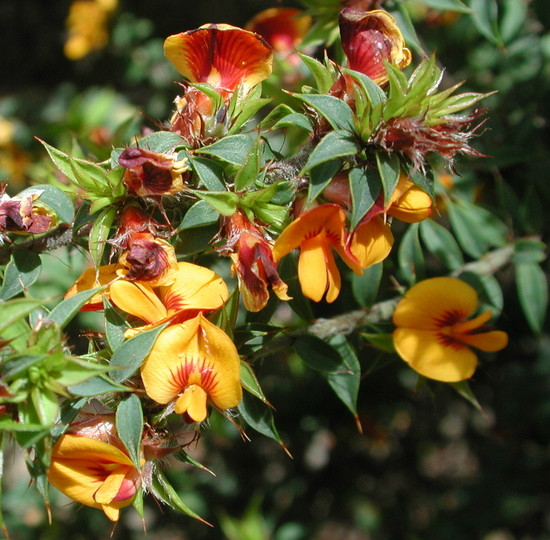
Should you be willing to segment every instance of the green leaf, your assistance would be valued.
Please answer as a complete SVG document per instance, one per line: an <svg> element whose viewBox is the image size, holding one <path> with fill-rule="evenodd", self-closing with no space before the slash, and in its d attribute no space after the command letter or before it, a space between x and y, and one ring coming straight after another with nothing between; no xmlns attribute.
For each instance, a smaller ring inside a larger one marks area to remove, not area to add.
<svg viewBox="0 0 550 540"><path fill-rule="evenodd" d="M548 285L544 271L536 264L522 263L515 266L516 278L516 285L521 306L528 323L532 331L537 334L541 333L546 316L548 307Z"/></svg>
<svg viewBox="0 0 550 540"><path fill-rule="evenodd" d="M78 396L89 397L96 396L113 392L124 392L129 391L127 387L115 383L108 378L103 376L98 376L89 379L82 383L69 386L68 389L71 394Z"/></svg>
<svg viewBox="0 0 550 540"><path fill-rule="evenodd" d="M260 123L261 129L266 130L275 129L274 127L278 122L282 120L286 117L296 113L291 107L283 103L278 105L272 110L268 113L266 117L262 119Z"/></svg>
<svg viewBox="0 0 550 540"><path fill-rule="evenodd" d="M220 214L214 207L205 200L199 200L187 210L178 228L178 231L196 228L214 224L219 220Z"/></svg>
<svg viewBox="0 0 550 540"><path fill-rule="evenodd" d="M217 163L208 158L194 157L190 161L193 169L206 189L210 191L224 191L226 188L224 181L224 175L223 168Z"/></svg>
<svg viewBox="0 0 550 540"><path fill-rule="evenodd" d="M124 333L128 327L124 318L120 312L118 311L104 298L104 318L105 332L108 344L112 351L116 350L124 341Z"/></svg>
<svg viewBox="0 0 550 540"><path fill-rule="evenodd" d="M299 56L309 69L315 81L316 89L319 94L327 94L333 85L334 83L330 70L322 63L307 55L298 53Z"/></svg>
<svg viewBox="0 0 550 540"><path fill-rule="evenodd" d="M312 132L314 128L312 121L309 117L302 113L293 113L286 116L277 122L273 125L272 129L278 129L288 127L300 128L308 132Z"/></svg>
<svg viewBox="0 0 550 540"><path fill-rule="evenodd" d="M64 300L55 307L50 313L48 317L50 320L56 323L63 328L77 314L81 307L97 293L105 289L107 287L103 286L80 292L71 297Z"/></svg>
<svg viewBox="0 0 550 540"><path fill-rule="evenodd" d="M3 282L0 294L0 300L7 300L28 289L29 286L36 282L41 272L41 257L35 252L23 249L17 249L12 252L10 260L5 269L3 278Z"/></svg>
<svg viewBox="0 0 550 540"><path fill-rule="evenodd" d="M351 280L352 292L356 301L361 307L370 307L376 300L383 272L383 263L378 263L366 269L360 277L353 273Z"/></svg>
<svg viewBox="0 0 550 540"><path fill-rule="evenodd" d="M502 312L504 300L502 289L497 279L491 275L481 275L468 271L466 272L461 272L457 277L469 284L476 290L482 300L488 302L489 306L493 311L493 316L496 317Z"/></svg>
<svg viewBox="0 0 550 540"><path fill-rule="evenodd" d="M465 399L476 408L480 412L484 412L479 402L473 393L469 385L468 381L459 381L461 382L449 383L455 390L455 391Z"/></svg>
<svg viewBox="0 0 550 540"><path fill-rule="evenodd" d="M155 497L159 499L173 509L179 511L208 525L211 525L194 512L183 502L178 494L171 485L158 466L153 475L152 483L150 488Z"/></svg>
<svg viewBox="0 0 550 540"><path fill-rule="evenodd" d="M439 259L449 270L453 270L463 265L464 261L459 247L451 233L442 226L430 219L426 219L419 224L420 235L427 249Z"/></svg>
<svg viewBox="0 0 550 540"><path fill-rule="evenodd" d="M0 301L0 308L2 315L0 319L0 335L2 335L5 330L25 317L32 311L42 305L42 301L30 298L19 298L17 299L13 299L6 301Z"/></svg>
<svg viewBox="0 0 550 540"><path fill-rule="evenodd" d="M329 340L330 345L338 352L341 360L341 367L339 371L335 373L330 373L327 378L328 383L342 402L354 416L358 425L361 430L357 412L357 400L361 377L361 368L357 356L345 337L341 335L337 335Z"/></svg>
<svg viewBox="0 0 550 540"><path fill-rule="evenodd" d="M398 263L401 276L411 285L424 278L424 270L425 266L424 257L419 237L419 224L415 223L410 225L407 229L401 240L398 251Z"/></svg>
<svg viewBox="0 0 550 540"><path fill-rule="evenodd" d="M178 134L168 131L156 131L149 134L139 140L139 147L148 150L159 153L166 153L171 151L180 146L186 145L184 139Z"/></svg>
<svg viewBox="0 0 550 540"><path fill-rule="evenodd" d="M69 224L74 220L75 211L73 201L62 191L58 188L54 186L46 184L36 185L28 188L19 193L17 197L31 196L37 194L39 203L52 210L62 222Z"/></svg>
<svg viewBox="0 0 550 540"><path fill-rule="evenodd" d="M522 0L504 0L503 3L504 13L500 25L500 35L504 43L508 43L517 35L524 24L525 24L527 12L527 3Z"/></svg>
<svg viewBox="0 0 550 540"><path fill-rule="evenodd" d="M315 370L326 374L331 373L339 373L341 366L341 359L337 351L330 345L321 339L311 335L304 335L297 338L294 345L296 352L308 367Z"/></svg>
<svg viewBox="0 0 550 540"><path fill-rule="evenodd" d="M237 134L224 137L208 146L197 149L195 153L210 155L223 161L240 167L245 163L249 155L249 153L254 142L252 138L244 134Z"/></svg>
<svg viewBox="0 0 550 540"><path fill-rule="evenodd" d="M213 238L219 233L219 225L212 225L198 228L184 230L178 235L178 239L176 245L176 252L182 256L188 256L203 252L208 249L210 249Z"/></svg>
<svg viewBox="0 0 550 540"><path fill-rule="evenodd" d="M240 379L242 387L260 400L266 405L271 406L268 401L261 387L251 366L247 361L241 360L240 375Z"/></svg>
<svg viewBox="0 0 550 540"><path fill-rule="evenodd" d="M354 116L352 109L344 101L329 95L303 94L291 94L296 98L304 102L315 110L324 117L335 130L344 130L352 133L355 131Z"/></svg>
<svg viewBox="0 0 550 540"><path fill-rule="evenodd" d="M225 216L230 216L234 214L239 204L239 196L233 192L224 191L220 192L206 192L194 190L193 194L202 199L212 206L217 212Z"/></svg>
<svg viewBox="0 0 550 540"><path fill-rule="evenodd" d="M149 330L141 332L134 337L121 344L114 352L110 362L112 369L110 373L112 380L118 383L122 383L135 373L139 368L144 359L148 356L158 336L168 324L164 324Z"/></svg>
<svg viewBox="0 0 550 540"><path fill-rule="evenodd" d="M360 149L357 143L352 135L346 131L340 130L335 131L331 131L325 135L313 150L309 156L308 160L301 173L305 173L314 167L323 163L345 156L354 155L358 153Z"/></svg>
<svg viewBox="0 0 550 540"><path fill-rule="evenodd" d="M423 3L427 6L437 10L446 11L448 10L463 13L470 13L471 9L462 2L462 0L423 0Z"/></svg>
<svg viewBox="0 0 550 540"><path fill-rule="evenodd" d="M372 207L379 196L382 186L378 172L373 168L355 167L349 173L349 183L352 201L352 212L350 220L350 229L354 230L365 215Z"/></svg>
<svg viewBox="0 0 550 540"><path fill-rule="evenodd" d="M399 158L396 154L389 154L382 152L376 152L376 159L381 182L382 184L384 195L384 208L388 205L399 180L401 169Z"/></svg>
<svg viewBox="0 0 550 540"><path fill-rule="evenodd" d="M514 253L512 258L513 264L530 263L540 263L546 259L546 246L541 240L527 239L520 239L515 242L514 247Z"/></svg>
<svg viewBox="0 0 550 540"><path fill-rule="evenodd" d="M257 138L254 142L253 146L251 147L247 158L242 166L237 172L234 178L235 191L239 192L251 188L255 183L257 178L258 178L261 166L261 148L260 139Z"/></svg>
<svg viewBox="0 0 550 540"><path fill-rule="evenodd" d="M370 103L373 108L387 101L387 97L383 89L369 77L363 73L345 68L342 71L347 74L359 83L362 88L369 99Z"/></svg>
<svg viewBox="0 0 550 540"><path fill-rule="evenodd" d="M325 162L312 168L309 173L310 181L308 187L307 205L311 203L320 195L327 185L331 182L333 178L338 172L342 166L342 162L339 158L334 160Z"/></svg>
<svg viewBox="0 0 550 540"><path fill-rule="evenodd" d="M128 451L129 455L137 469L141 470L141 443L144 424L142 407L140 399L134 394L130 394L129 396L121 400L117 407L116 416L116 428L119 437Z"/></svg>
<svg viewBox="0 0 550 540"><path fill-rule="evenodd" d="M488 40L497 45L501 45L502 43L499 35L498 34L498 23L497 19L498 15L498 5L496 0L470 0L470 4L472 19L477 30Z"/></svg>
<svg viewBox="0 0 550 540"><path fill-rule="evenodd" d="M269 104L272 100L272 98L255 98L251 96L247 96L239 106L235 114L230 128L227 133L227 135L233 135L263 107ZM257 88L259 88L259 84Z"/></svg>
<svg viewBox="0 0 550 540"><path fill-rule="evenodd" d="M242 419L246 424L259 433L278 442L284 448L286 448L275 426L273 415L271 408L250 394L245 392L238 408L239 413Z"/></svg>
<svg viewBox="0 0 550 540"><path fill-rule="evenodd" d="M98 268L101 264L102 259L112 225L117 211L115 207L111 206L109 208L105 208L96 219L89 234L88 246L91 257L95 267Z"/></svg>
<svg viewBox="0 0 550 540"><path fill-rule="evenodd" d="M40 423L45 426L51 426L56 419L59 409L58 396L52 391L37 387L31 389L31 399Z"/></svg>

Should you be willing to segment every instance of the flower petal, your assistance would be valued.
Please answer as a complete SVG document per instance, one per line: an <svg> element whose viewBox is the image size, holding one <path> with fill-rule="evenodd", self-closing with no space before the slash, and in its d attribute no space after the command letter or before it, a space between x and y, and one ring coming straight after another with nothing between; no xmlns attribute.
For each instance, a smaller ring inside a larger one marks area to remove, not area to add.
<svg viewBox="0 0 550 540"><path fill-rule="evenodd" d="M293 50L302 40L311 25L311 17L304 15L301 10L294 8L269 8L260 12L249 21L246 26L247 30L255 32L263 37L270 46L275 50L279 52L285 52Z"/></svg>
<svg viewBox="0 0 550 540"><path fill-rule="evenodd" d="M201 422L205 420L207 416L207 394L199 385L192 385L187 387L181 396L177 399L174 410L178 414L186 413L196 422Z"/></svg>
<svg viewBox="0 0 550 540"><path fill-rule="evenodd" d="M483 332L471 334L461 334L460 340L464 343L486 352L495 352L501 350L507 346L508 342L508 336L505 332L496 330L494 331Z"/></svg>
<svg viewBox="0 0 550 540"><path fill-rule="evenodd" d="M273 247L273 259L277 261L307 240L317 235L324 229L328 229L335 238L331 238L331 242L338 243L343 236L346 217L344 211L339 205L333 204L326 204L314 208L302 214L286 227L276 241Z"/></svg>
<svg viewBox="0 0 550 540"><path fill-rule="evenodd" d="M106 285L118 278L117 270L121 270L121 266L116 264L100 266L97 270L94 267L86 269L69 289L65 295L65 299L69 298L80 292L104 285ZM103 310L103 296L109 296L109 292L105 290L95 295L82 307L82 311Z"/></svg>
<svg viewBox="0 0 550 540"><path fill-rule="evenodd" d="M327 251L334 264L334 259L330 250L327 246L326 240L322 235L318 235L302 243L298 265L298 275L303 294L308 298L316 302L321 301L329 285L327 271Z"/></svg>
<svg viewBox="0 0 550 540"><path fill-rule="evenodd" d="M378 215L368 221L361 223L352 234L350 244L350 252L360 261L361 269L365 269L384 260L390 254L394 239L389 224L385 222L382 216Z"/></svg>
<svg viewBox="0 0 550 540"><path fill-rule="evenodd" d="M474 289L460 279L449 277L440 277L421 281L408 290L395 309L393 316L394 326L428 330L433 330L445 325L445 321L449 325L466 318L477 308L478 296Z"/></svg>
<svg viewBox="0 0 550 540"><path fill-rule="evenodd" d="M166 40L164 44L164 51L167 58L173 63L177 70L191 82L205 82L215 87L233 91L242 82L245 92L269 76L272 68L272 50L259 35L227 24L206 24L197 29L170 36Z"/></svg>
<svg viewBox="0 0 550 540"><path fill-rule="evenodd" d="M477 366L477 356L467 346L463 346L457 343L446 344L438 338L437 332L430 330L419 330L408 328L397 328L393 334L395 348L400 357L408 363L410 367L425 377L445 382L456 382L471 378Z"/></svg>
<svg viewBox="0 0 550 540"><path fill-rule="evenodd" d="M111 299L120 309L145 321L152 324L162 321L168 316L167 310L149 285L143 283L120 280L112 284L110 288Z"/></svg>
<svg viewBox="0 0 550 540"><path fill-rule="evenodd" d="M94 494L94 500L98 503L104 505L110 504L116 497L121 487L126 474L129 472L129 466L125 465L120 465L108 475Z"/></svg>
<svg viewBox="0 0 550 540"><path fill-rule="evenodd" d="M185 262L178 262L177 271L171 276L175 279L171 285L159 287L159 296L169 315L188 310L200 310L209 311L220 308L228 299L228 292L226 284L220 276L208 268Z"/></svg>
<svg viewBox="0 0 550 540"><path fill-rule="evenodd" d="M405 46L404 39L393 17L388 13L382 10L375 10L366 12L345 8L340 13L339 18L342 46L349 62L350 69L364 73L379 84L388 81L384 61L388 61L400 69L405 67L411 62L411 53Z"/></svg>
<svg viewBox="0 0 550 540"><path fill-rule="evenodd" d="M242 391L240 384L240 360L235 346L227 334L200 315L193 319L168 327L159 335L151 352L142 366L141 371L142 378L147 394L158 403L165 404L177 398L191 384L201 385L215 405L221 409L234 407L240 402Z"/></svg>

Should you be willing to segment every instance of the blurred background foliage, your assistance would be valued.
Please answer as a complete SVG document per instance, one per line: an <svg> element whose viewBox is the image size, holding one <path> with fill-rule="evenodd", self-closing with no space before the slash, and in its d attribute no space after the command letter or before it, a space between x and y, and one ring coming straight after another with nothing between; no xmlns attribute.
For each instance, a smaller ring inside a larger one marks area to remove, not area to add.
<svg viewBox="0 0 550 540"><path fill-rule="evenodd" d="M226 538L230 540L437 539L550 540L550 339L546 325L536 336L524 316L514 283L514 270L508 267L498 274L504 296L504 310L498 325L511 334L510 344L496 362L484 361L471 383L482 410L478 411L446 385L428 383L419 388L410 369L399 365L370 371L371 365L389 358L364 345L359 350L364 374L358 407L365 433L358 434L354 421L321 378L293 358L269 357L257 366L257 373L276 412L276 424L294 459L290 459L275 442L255 434L245 443L233 427L214 414L211 429L191 450L216 476L169 461L165 468L185 502L214 525L214 529L160 507L150 497L146 504L147 538L171 540ZM84 152L102 160L106 141L116 146L126 143L142 127L166 120L178 89L178 76L162 54L164 37L214 21L243 26L259 10L281 4L273 1L247 0L108 2L104 42L79 59L78 47L64 54L70 0L50 2L39 0L0 1L1 34L0 123L0 179L8 179L12 194L52 170L35 135L58 147L69 147L76 139ZM443 88L465 79L464 91L497 92L483 103L490 109L487 122L473 146L489 157L457 163L459 175L442 175L442 193L460 193L463 200L481 202L507 225L509 240L529 234L545 241L548 227L550 140L550 6L547 0L470 0L471 14L444 9L456 2L441 0L412 0L405 3L424 51L436 51L438 62L446 68ZM53 524L47 526L47 514L40 499L29 486L24 464L14 457L6 468L3 504L8 528L15 539L103 539L111 536L111 524L99 511L77 508L59 495L54 501ZM68 261L58 254L45 256L41 297L61 296L85 263L76 256ZM144 539L143 525L134 511L124 512L111 537ZM448 217L442 209L440 223L448 224ZM462 249L468 254L468 239L462 239ZM343 295L340 304L352 301Z"/></svg>

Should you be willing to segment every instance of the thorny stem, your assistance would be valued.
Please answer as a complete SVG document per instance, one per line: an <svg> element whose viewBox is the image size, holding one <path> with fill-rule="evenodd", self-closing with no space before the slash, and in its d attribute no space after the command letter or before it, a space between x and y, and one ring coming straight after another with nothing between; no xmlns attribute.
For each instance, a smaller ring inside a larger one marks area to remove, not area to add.
<svg viewBox="0 0 550 540"><path fill-rule="evenodd" d="M352 311L330 318L320 318L313 322L310 326L289 331L278 336L269 342L252 357L252 361L271 355L288 351L297 337L307 334L326 340L337 335L349 335L357 329L367 324L374 324L390 320L400 297L396 297L376 303L372 307ZM492 275L509 263L514 253L514 244L509 244L488 253L476 261L468 263L455 270L451 275L457 276L466 271L475 273L479 275Z"/></svg>

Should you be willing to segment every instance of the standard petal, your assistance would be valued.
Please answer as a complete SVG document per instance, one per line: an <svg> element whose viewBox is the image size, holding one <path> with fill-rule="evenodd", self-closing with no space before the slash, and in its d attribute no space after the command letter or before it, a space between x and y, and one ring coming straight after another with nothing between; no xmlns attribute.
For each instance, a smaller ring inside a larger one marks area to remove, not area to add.
<svg viewBox="0 0 550 540"><path fill-rule="evenodd" d="M94 267L86 269L69 289L65 295L65 299L69 298L80 292L104 285L107 285L118 277L117 270L121 270L121 266L116 264L100 266L97 270ZM82 311L103 310L103 296L109 296L108 289L93 296L85 305Z"/></svg>
<svg viewBox="0 0 550 540"><path fill-rule="evenodd" d="M301 10L294 8L269 8L255 15L254 18L247 23L246 29L257 33L262 36L273 49L279 52L285 52L293 50L302 40L311 25L311 17L304 15Z"/></svg>
<svg viewBox="0 0 550 540"><path fill-rule="evenodd" d="M226 24L206 24L197 29L170 36L166 40L164 44L164 51L166 56L174 65L179 72L192 82L206 82L215 87L233 91L241 83L246 91L269 76L272 68L272 50L260 36L251 32Z"/></svg>
<svg viewBox="0 0 550 540"><path fill-rule="evenodd" d="M467 317L476 309L478 300L477 294L473 288L459 279L450 277L440 277L422 281L413 286L405 295L396 308L393 315L394 326L429 330L451 325Z"/></svg>
<svg viewBox="0 0 550 540"><path fill-rule="evenodd" d="M180 262L171 285L158 288L159 296L169 315L186 310L200 310L209 311L220 308L228 299L228 292L226 284L220 276L208 268L185 262Z"/></svg>
<svg viewBox="0 0 550 540"><path fill-rule="evenodd" d="M447 344L439 337L435 331L427 330L418 330L407 328L397 328L393 334L395 348L400 357L408 363L410 367L425 377L445 382L456 382L468 379L472 376L477 366L477 356L467 347L454 342Z"/></svg>
<svg viewBox="0 0 550 540"><path fill-rule="evenodd" d="M120 309L145 321L152 324L162 321L169 315L163 303L159 299L150 286L142 283L119 280L112 284L110 288L111 299Z"/></svg>

